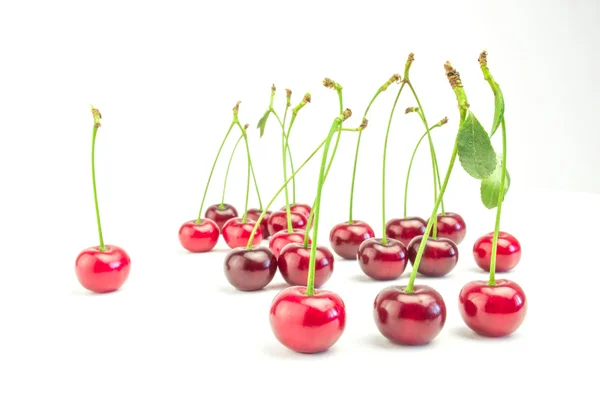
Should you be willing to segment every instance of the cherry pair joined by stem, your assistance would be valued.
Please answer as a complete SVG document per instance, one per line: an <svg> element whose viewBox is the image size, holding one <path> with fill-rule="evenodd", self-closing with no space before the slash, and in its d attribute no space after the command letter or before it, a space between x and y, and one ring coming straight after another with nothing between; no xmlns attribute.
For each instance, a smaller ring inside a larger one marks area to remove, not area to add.
<svg viewBox="0 0 600 398"><path fill-rule="evenodd" d="M512 235L508 233L500 231L497 242L496 265L495 271L500 272L506 272L512 269L518 264L521 257L521 246L518 240ZM491 232L481 237L474 243L473 250L474 259L480 268L488 272L490 271L491 256L494 232Z"/></svg>
<svg viewBox="0 0 600 398"><path fill-rule="evenodd" d="M372 228L365 222L358 220L353 220L352 223L347 222L336 224L331 230L329 238L331 246L334 252L342 258L356 260L358 251L361 244L368 239L374 238L375 234Z"/></svg>

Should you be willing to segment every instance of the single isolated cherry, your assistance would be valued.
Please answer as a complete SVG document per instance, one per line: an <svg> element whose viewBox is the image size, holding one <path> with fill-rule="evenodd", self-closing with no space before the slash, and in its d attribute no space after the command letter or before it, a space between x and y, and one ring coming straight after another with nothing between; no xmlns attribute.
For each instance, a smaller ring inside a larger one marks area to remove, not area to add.
<svg viewBox="0 0 600 398"><path fill-rule="evenodd" d="M311 206L307 204L301 204L297 203L295 204L290 204L290 210L294 212L301 213L307 219L309 218L311 211ZM286 206L285 205L279 210L283 211L286 211Z"/></svg>
<svg viewBox="0 0 600 398"><path fill-rule="evenodd" d="M345 259L351 260L355 260L360 246L364 241L375 237L375 234L372 228L365 222L358 220L354 220L351 222L345 222L337 224L331 230L329 238L331 247L336 254Z"/></svg>
<svg viewBox="0 0 600 398"><path fill-rule="evenodd" d="M438 214L437 219L437 236L441 238L446 238L451 240L458 245L464 240L466 233L466 225L464 220L459 214L447 212L443 214Z"/></svg>
<svg viewBox="0 0 600 398"><path fill-rule="evenodd" d="M459 255L457 245L449 239L443 238L429 238L426 242L419 267L418 272L423 275L433 277L439 277L448 274L457 264ZM420 236L413 239L409 245L408 250L408 256L412 264L414 264L420 245L424 237Z"/></svg>
<svg viewBox="0 0 600 398"><path fill-rule="evenodd" d="M416 237L424 234L427 224L425 220L419 217L407 217L405 218L391 219L386 224L386 233L391 238L399 241L408 247L411 241Z"/></svg>
<svg viewBox="0 0 600 398"><path fill-rule="evenodd" d="M215 204L208 207L205 213L205 217L214 221L221 231L226 222L233 218L238 217L238 213L236 209L233 205L226 203L219 204Z"/></svg>
<svg viewBox="0 0 600 398"><path fill-rule="evenodd" d="M521 256L521 246L518 240L512 235L508 233L500 231L498 237L496 259L496 272L506 272L512 269L519 263ZM481 237L474 243L473 250L473 255L478 266L482 269L489 272L490 268L491 256L494 232L492 232Z"/></svg>
<svg viewBox="0 0 600 398"><path fill-rule="evenodd" d="M249 248L245 247L243 248L236 248L227 254L224 261L224 272L229 283L237 289L243 291L252 291L261 290L271 282L277 270L277 260L270 249L263 247L255 247Z"/></svg>
<svg viewBox="0 0 600 398"><path fill-rule="evenodd" d="M261 221L261 228L264 240L270 237L268 226L268 221L270 216L272 212L271 210L267 210L264 217ZM263 212L264 211L260 209L252 208L247 211L247 218L251 220L257 221Z"/></svg>
<svg viewBox="0 0 600 398"><path fill-rule="evenodd" d="M271 238L269 243L269 247L277 258L279 258L281 252L285 246L291 243L304 243L305 231L303 230L295 230L289 233L287 229L276 233ZM308 244L311 244L310 240Z"/></svg>
<svg viewBox="0 0 600 398"><path fill-rule="evenodd" d="M272 236L278 232L288 229L288 223L287 212L283 210L278 210L273 212L272 212L269 218L268 223L269 234ZM294 211L290 213L292 228L293 229L301 230L306 228L308 221L307 217L302 213Z"/></svg>
<svg viewBox="0 0 600 398"><path fill-rule="evenodd" d="M400 242L396 240L388 238L384 244L382 239L372 238L363 242L360 246L357 255L358 261L363 272L372 279L379 280L391 280L396 279L404 272L408 260L407 251L404 245Z"/></svg>
<svg viewBox="0 0 600 398"><path fill-rule="evenodd" d="M187 250L196 253L211 251L217 244L220 233L219 228L215 222L209 219L201 219L199 220L191 220L186 222L180 227L179 234L179 239L182 246Z"/></svg>
<svg viewBox="0 0 600 398"><path fill-rule="evenodd" d="M306 286L309 268L311 248L300 243L290 243L284 247L280 253L278 260L279 271L286 282L293 286ZM330 278L333 272L334 266L334 259L333 255L329 249L323 246L317 246L316 255L314 283L315 287L320 287L326 283Z"/></svg>
<svg viewBox="0 0 600 398"><path fill-rule="evenodd" d="M256 223L256 221L246 218L246 221L242 218L232 218L225 223L222 229L222 233L225 241L230 248L237 248L246 246ZM251 245L256 246L260 244L263 238L262 233L262 228L258 228L257 232L253 237Z"/></svg>

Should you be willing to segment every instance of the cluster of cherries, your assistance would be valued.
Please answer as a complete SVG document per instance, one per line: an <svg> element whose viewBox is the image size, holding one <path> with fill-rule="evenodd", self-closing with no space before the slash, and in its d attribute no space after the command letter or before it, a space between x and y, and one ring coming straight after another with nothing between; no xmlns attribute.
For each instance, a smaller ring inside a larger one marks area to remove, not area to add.
<svg viewBox="0 0 600 398"><path fill-rule="evenodd" d="M452 271L458 263L458 246L466 236L466 225L462 216L444 210L443 197L457 155L466 171L489 185L498 186L492 199L497 210L495 231L479 238L474 244L473 255L478 266L490 273L490 281L473 281L464 286L459 295L459 306L463 320L473 331L486 336L503 336L512 333L521 325L526 313L526 297L520 286L509 280L495 280L495 272L505 272L515 267L521 258L521 246L515 237L499 230L500 211L506 190L506 134L504 122L504 101L499 87L487 69L487 60L485 51L479 59L484 76L492 88L496 99L496 111L492 134L484 133L488 142L498 126L502 126L503 147L502 162L488 165L489 171L481 171L485 160L470 158L487 152L478 150L473 156L465 147L480 144L481 136L474 143L461 135L461 129L482 130L471 113L458 72L446 62L446 74L458 100L461 117L461 124L449 167L442 183L430 131L447 123L447 118L430 127L408 74L415 57L410 54L404 70L404 80L396 73L379 88L365 111L361 124L355 128L347 128L342 125L353 113L343 107L342 85L326 78L323 85L337 91L340 110L324 140L300 166L294 169L289 142L290 133L298 113L312 99L308 92L296 107L290 106L291 91L287 90L285 113L280 117L273 106L276 89L272 86L270 104L258 125L262 136L270 114L276 118L282 133L283 185L264 207L254 173L247 135L248 125L242 126L238 119L239 101L233 109L233 119L214 160L197 218L184 223L179 230L179 242L188 251L198 253L212 251L221 236L232 250L224 258L224 273L229 283L241 292L261 290L270 283L278 270L290 286L278 293L271 304L270 321L274 335L285 346L298 352L313 353L327 350L342 336L346 322L345 303L336 293L320 289L332 276L335 256L327 246L317 245L322 190L342 135L348 132L358 133L350 197L350 215L348 221L335 225L329 235L331 250L344 259L357 260L364 274L377 281L396 280L405 270L409 261L413 265L408 285L386 287L375 297L373 311L374 322L383 336L396 343L412 345L428 343L439 334L446 321L446 305L441 295L430 286L414 284L417 273L427 277L441 277ZM367 113L378 96L393 83L401 84L390 115L383 152L382 209L382 236L378 239L368 223L353 218L353 196L359 149L363 130L367 127ZM417 144L407 177L403 218L385 220L385 166L388 136L397 102L405 85L410 89L418 106L407 109L407 113L416 113L422 120L426 131ZM76 260L76 274L84 288L100 293L118 290L126 280L130 269L130 258L124 250L116 246L104 245L97 202L94 163L94 147L101 116L98 110L92 107L94 119L92 151L92 176L100 245L84 250ZM430 218L407 217L406 204L410 170L417 148L424 138L428 139L431 154L434 191L434 207ZM234 153L242 139L245 144L248 163L245 206L241 217L236 208L224 201L227 178ZM203 214L204 203L217 161L228 138L234 129L241 133L232 152L223 187L223 197L220 203L209 206ZM322 158L315 201L312 205L295 203L295 175L322 149ZM259 207L249 209L250 180L254 180ZM286 204L278 211L268 210L283 191ZM289 184L293 184L293 194L289 192ZM260 244L269 238L268 246ZM491 171L498 171L492 180Z"/></svg>

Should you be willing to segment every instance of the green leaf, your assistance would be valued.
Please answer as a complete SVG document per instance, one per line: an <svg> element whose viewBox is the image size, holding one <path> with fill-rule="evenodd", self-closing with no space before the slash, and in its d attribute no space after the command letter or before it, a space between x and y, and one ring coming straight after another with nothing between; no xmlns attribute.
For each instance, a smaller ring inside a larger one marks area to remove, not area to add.
<svg viewBox="0 0 600 398"><path fill-rule="evenodd" d="M469 112L468 116L460 125L457 137L458 156L462 166L468 174L477 179L483 179L491 175L496 168L496 155L490 141L490 137L476 118L473 113Z"/></svg>
<svg viewBox="0 0 600 398"><path fill-rule="evenodd" d="M263 116L259 121L256 127L260 129L260 136L261 138L264 134L264 132L267 120L270 114L270 110L271 109L267 110Z"/></svg>
<svg viewBox="0 0 600 398"><path fill-rule="evenodd" d="M495 81L491 80L490 83L494 94L495 100L495 109L492 129L490 133L490 139L494 135L500 125L502 120L504 116L505 105L503 95L501 90L499 86Z"/></svg>
<svg viewBox="0 0 600 398"><path fill-rule="evenodd" d="M502 166L501 157L499 157L497 163L496 168L491 175L481 181L480 193L482 202L486 208L491 209L495 208L497 206L500 193L502 170ZM507 169L504 187L504 197L510 188L510 176Z"/></svg>

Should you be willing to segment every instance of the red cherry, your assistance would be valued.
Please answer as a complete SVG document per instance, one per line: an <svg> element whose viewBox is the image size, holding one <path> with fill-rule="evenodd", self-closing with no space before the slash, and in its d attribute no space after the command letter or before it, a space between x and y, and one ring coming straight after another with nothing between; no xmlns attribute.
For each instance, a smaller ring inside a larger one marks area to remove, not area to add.
<svg viewBox="0 0 600 398"><path fill-rule="evenodd" d="M446 307L442 296L433 288L423 285L419 286L415 285L412 293L405 293L406 286L392 286L382 289L375 299L373 314L376 325L383 336L396 343L408 345L419 345L428 343L436 337L444 326L446 318Z"/></svg>
<svg viewBox="0 0 600 398"><path fill-rule="evenodd" d="M270 235L272 236L278 232L283 230L287 230L287 211L278 210L271 213L268 222L268 227ZM305 228L307 224L307 219L302 213L296 212L290 212L291 216L292 228L301 230Z"/></svg>
<svg viewBox="0 0 600 398"><path fill-rule="evenodd" d="M284 289L273 300L270 311L270 322L272 330L276 337L284 346L301 353L315 353L325 351L336 343L345 329L346 318L345 305L342 299L335 293L323 290L315 290L314 296L306 296L306 287L295 286Z"/></svg>
<svg viewBox="0 0 600 398"><path fill-rule="evenodd" d="M306 204L290 204L290 210L296 212L303 214L307 219L309 218L311 210L311 206L310 206ZM286 206L284 205L280 210L284 211L286 210Z"/></svg>
<svg viewBox="0 0 600 398"><path fill-rule="evenodd" d="M187 250L191 252L206 252L211 250L216 246L219 236L219 228L215 222L209 219L201 219L201 223L197 225L196 220L191 220L184 223L179 230L179 239L182 246Z"/></svg>
<svg viewBox="0 0 600 398"><path fill-rule="evenodd" d="M467 284L461 290L459 296L459 307L462 318L469 328L481 335L492 337L501 337L512 333L519 328L525 317L527 310L527 305L525 293L519 285L509 280L496 280L496 286L489 286L486 281L474 281Z"/></svg>
<svg viewBox="0 0 600 398"><path fill-rule="evenodd" d="M101 251L98 246L88 248L82 251L76 259L75 270L78 279L82 286L91 291L98 293L104 293L114 291L120 288L126 281L130 272L131 261L129 255L122 248L112 245L105 245L105 251Z"/></svg>
<svg viewBox="0 0 600 398"><path fill-rule="evenodd" d="M499 231L496 259L496 272L505 272L510 270L518 264L521 257L521 247L519 242L515 237L508 233ZM474 258L479 267L486 271L490 271L490 265L493 236L493 232L480 237L474 244L473 249Z"/></svg>
<svg viewBox="0 0 600 398"><path fill-rule="evenodd" d="M224 261L224 269L226 277L230 284L239 290L244 291L253 291L262 289L270 283L274 277L277 269L277 261L271 250L265 247L253 247L252 249L240 248L236 248L227 254Z"/></svg>
<svg viewBox="0 0 600 398"><path fill-rule="evenodd" d="M407 252L405 246L399 241L392 239L387 239L387 244L383 244L381 239L372 238L364 241L360 246L357 255L358 260L362 270L367 276L377 280L392 280L397 278L402 274L406 267L407 261Z"/></svg>
<svg viewBox="0 0 600 398"><path fill-rule="evenodd" d="M230 219L238 216L237 210L230 204L225 203L223 204L218 204L212 205L208 207L205 213L205 217L214 221L218 226L221 231L224 224Z"/></svg>
<svg viewBox="0 0 600 398"><path fill-rule="evenodd" d="M345 222L335 225L331 230L329 238L332 249L336 254L345 259L356 259L359 247L363 241L375 237L375 234L373 230L367 223L355 219L352 224Z"/></svg>
<svg viewBox="0 0 600 398"><path fill-rule="evenodd" d="M269 243L269 247L274 254L276 258L279 258L280 253L285 246L290 243L304 243L305 230L295 230L291 233L288 233L287 228L273 235ZM309 236L308 243L311 244L311 240Z"/></svg>
<svg viewBox="0 0 600 398"><path fill-rule="evenodd" d="M268 227L268 221L272 211L268 210L261 221L261 226L263 237L263 239L267 239L270 235ZM264 210L253 208L247 211L247 218L251 220L257 221Z"/></svg>
<svg viewBox="0 0 600 398"><path fill-rule="evenodd" d="M223 227L222 232L225 241L230 248L235 248L247 246L251 234L256 224L254 220L247 219L245 223L242 222L242 218L232 218L225 223ZM253 238L252 245L255 246L259 245L262 241L262 232L261 228L258 228Z"/></svg>
<svg viewBox="0 0 600 398"><path fill-rule="evenodd" d="M308 272L310 260L310 246L306 248L302 243L290 243L285 246L278 257L278 266L281 274L286 282L293 286L306 286L308 277ZM315 276L314 285L318 287L322 286L332 276L334 265L334 259L333 255L329 249L323 246L317 246L316 251Z"/></svg>
<svg viewBox="0 0 600 398"><path fill-rule="evenodd" d="M458 249L456 244L452 240L444 238L436 238L438 239L429 238L426 243L425 248L419 266L418 272L423 275L433 277L443 276L449 273L456 265L458 261ZM424 237L420 236L413 239L409 245L408 250L408 257L413 265L423 238Z"/></svg>
<svg viewBox="0 0 600 398"><path fill-rule="evenodd" d="M437 237L441 237L446 238L451 240L458 245L463 241L466 234L466 225L464 220L459 214L447 212L443 214L445 215L438 214L437 223Z"/></svg>
<svg viewBox="0 0 600 398"><path fill-rule="evenodd" d="M409 218L393 219L389 220L386 224L386 233L388 237L402 242L405 246L409 245L412 239L418 236L423 236L425 232L427 224L425 220L419 217L407 217Z"/></svg>

